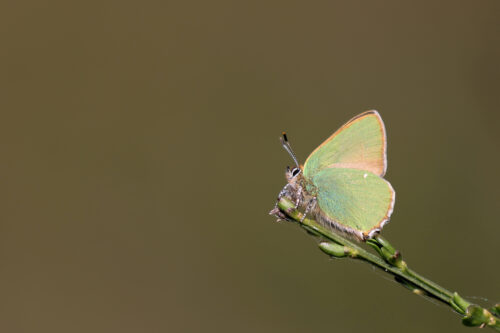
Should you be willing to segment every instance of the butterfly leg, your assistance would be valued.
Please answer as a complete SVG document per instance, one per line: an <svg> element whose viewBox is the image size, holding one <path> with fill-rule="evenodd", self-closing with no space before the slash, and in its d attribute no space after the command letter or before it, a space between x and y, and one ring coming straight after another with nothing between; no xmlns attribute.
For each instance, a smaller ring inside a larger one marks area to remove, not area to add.
<svg viewBox="0 0 500 333"><path fill-rule="evenodd" d="M299 205L303 198L303 190L302 186L298 186L297 192L296 195L297 196L295 204L295 208L296 210L299 206Z"/></svg>
<svg viewBox="0 0 500 333"><path fill-rule="evenodd" d="M283 188L278 195L278 196L277 200L279 201L287 192L288 194L288 189L290 186L290 185L288 182Z"/></svg>
<svg viewBox="0 0 500 333"><path fill-rule="evenodd" d="M289 183L285 185L278 195L277 200L277 201L274 207L270 212L269 214L272 215L276 216L278 218L277 222L279 222L282 220L287 220L287 217L282 213L278 207L278 202L281 198L289 193L289 187L291 186Z"/></svg>
<svg viewBox="0 0 500 333"><path fill-rule="evenodd" d="M287 218L285 214L284 215L276 205L269 213L269 215L273 215L273 216L277 217L277 222L280 222L284 220L287 220Z"/></svg>
<svg viewBox="0 0 500 333"><path fill-rule="evenodd" d="M315 208L317 200L316 197L313 197L308 203L304 212L300 220L301 224L303 222L309 212L311 211Z"/></svg>

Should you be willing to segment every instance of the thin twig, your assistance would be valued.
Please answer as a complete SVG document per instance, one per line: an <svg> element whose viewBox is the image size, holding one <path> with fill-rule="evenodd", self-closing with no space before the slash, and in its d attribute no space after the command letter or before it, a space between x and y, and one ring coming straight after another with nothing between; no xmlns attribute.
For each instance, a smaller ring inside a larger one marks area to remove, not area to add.
<svg viewBox="0 0 500 333"><path fill-rule="evenodd" d="M374 248L379 256L372 254L359 245L354 243L343 236L324 226L313 219L306 218L301 221L303 215L295 207L294 203L283 196L278 202L279 212L273 209L272 214L298 223L311 234L321 237L326 240L319 244L320 249L329 255L340 258L347 257L362 260L394 276L397 281L417 294L432 297L446 304L462 316L462 323L467 326L490 327L500 332L500 304L495 306L488 310L467 301L461 297L455 292L453 293L408 268L399 251L395 250L389 242L380 236L375 237L366 241L367 244Z"/></svg>

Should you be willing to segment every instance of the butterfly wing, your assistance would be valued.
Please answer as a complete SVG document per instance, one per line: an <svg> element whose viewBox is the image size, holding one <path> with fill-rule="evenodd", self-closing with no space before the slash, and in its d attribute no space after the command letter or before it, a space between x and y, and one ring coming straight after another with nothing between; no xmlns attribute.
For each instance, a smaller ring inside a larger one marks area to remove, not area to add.
<svg viewBox="0 0 500 333"><path fill-rule="evenodd" d="M309 179L313 178L315 174L326 168L346 168L364 170L369 171L380 176L384 175L387 167L386 154L386 136L384 124L378 112L373 110L363 113L353 118L339 129L312 152L307 159L304 165L304 176Z"/></svg>
<svg viewBox="0 0 500 333"><path fill-rule="evenodd" d="M357 169L335 168L325 168L314 176L312 180L318 191L317 202L321 212L322 220L329 222L336 228L356 236L361 239L366 239L372 236L374 232L380 231L387 222L393 210L395 199L395 192L389 182L372 172Z"/></svg>

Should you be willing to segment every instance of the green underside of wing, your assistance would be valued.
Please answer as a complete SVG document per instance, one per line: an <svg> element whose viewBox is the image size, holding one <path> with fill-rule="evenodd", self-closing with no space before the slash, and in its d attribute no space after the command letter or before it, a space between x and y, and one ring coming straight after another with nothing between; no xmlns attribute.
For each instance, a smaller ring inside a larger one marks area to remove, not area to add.
<svg viewBox="0 0 500 333"><path fill-rule="evenodd" d="M324 143L308 157L304 166L304 176L309 179L313 177L322 170L329 167L348 168L358 169L370 171L378 175L382 175L384 171L385 156L384 147L385 141L383 126L381 120L377 114L370 114L348 124L334 135L335 136Z"/></svg>
<svg viewBox="0 0 500 333"><path fill-rule="evenodd" d="M394 196L394 191L389 183L382 178L368 171L354 169L334 168L327 168L316 174L312 181L317 188L318 192L317 197L318 204L325 216L333 222L352 229L366 233L376 227L383 221L388 219L392 211Z"/></svg>

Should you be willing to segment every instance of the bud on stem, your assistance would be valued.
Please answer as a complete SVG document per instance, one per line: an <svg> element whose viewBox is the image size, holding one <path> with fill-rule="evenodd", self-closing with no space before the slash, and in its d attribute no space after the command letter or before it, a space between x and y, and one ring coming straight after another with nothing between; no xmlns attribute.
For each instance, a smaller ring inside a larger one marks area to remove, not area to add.
<svg viewBox="0 0 500 333"><path fill-rule="evenodd" d="M319 247L322 251L331 256L338 258L342 258L348 256L354 258L355 258L356 254L356 252L352 249L346 246L331 242L320 242Z"/></svg>

